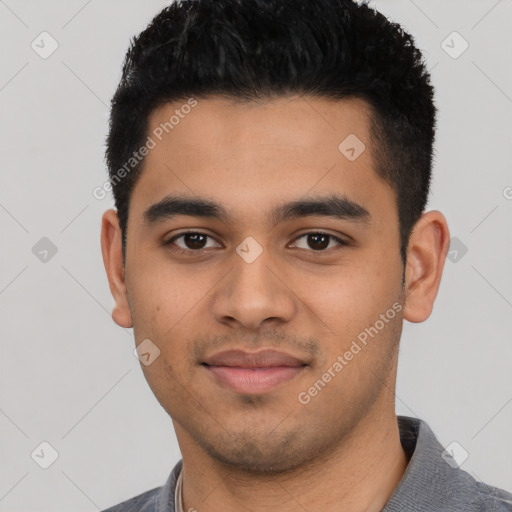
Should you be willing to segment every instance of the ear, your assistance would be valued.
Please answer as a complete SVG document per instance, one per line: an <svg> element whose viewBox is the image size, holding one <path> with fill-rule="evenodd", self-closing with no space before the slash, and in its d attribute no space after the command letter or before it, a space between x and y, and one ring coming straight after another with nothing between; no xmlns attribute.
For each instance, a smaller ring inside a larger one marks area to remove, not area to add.
<svg viewBox="0 0 512 512"><path fill-rule="evenodd" d="M110 209L103 214L101 232L101 244L103 259L109 283L110 290L115 301L115 305L112 313L112 317L115 323L122 327L128 328L132 327L132 320L127 297L124 268L122 254L122 235L116 210Z"/></svg>
<svg viewBox="0 0 512 512"><path fill-rule="evenodd" d="M431 314L434 302L437 295L450 242L450 235L446 219L441 212L434 210L423 214L415 225L410 237L407 252L407 261L405 279L405 292L406 296L403 317L410 322L418 323L426 320Z"/></svg>

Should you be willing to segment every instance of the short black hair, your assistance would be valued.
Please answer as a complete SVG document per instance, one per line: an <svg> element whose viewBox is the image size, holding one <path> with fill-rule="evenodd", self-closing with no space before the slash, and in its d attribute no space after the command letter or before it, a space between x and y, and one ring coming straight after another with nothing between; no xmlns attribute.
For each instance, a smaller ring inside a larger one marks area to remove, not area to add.
<svg viewBox="0 0 512 512"><path fill-rule="evenodd" d="M149 116L158 107L168 102L217 95L242 101L268 99L291 95L304 95L330 99L359 98L367 101L371 110L371 147L377 174L394 190L399 220L401 258L404 269L410 233L427 204L431 178L436 116L434 93L421 51L415 46L413 37L363 1L340 0L179 0L163 9L139 35L133 38L125 58L121 80L112 100L106 159L122 232L124 261L126 246L126 232L131 192L143 168L144 160L133 160L133 154L146 142ZM131 160L135 163L126 173L126 162ZM125 171L121 180L118 171L124 167Z"/></svg>

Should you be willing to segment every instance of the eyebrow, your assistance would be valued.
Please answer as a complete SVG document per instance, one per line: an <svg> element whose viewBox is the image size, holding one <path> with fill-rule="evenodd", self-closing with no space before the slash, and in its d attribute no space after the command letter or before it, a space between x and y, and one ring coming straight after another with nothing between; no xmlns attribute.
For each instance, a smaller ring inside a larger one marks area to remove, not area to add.
<svg viewBox="0 0 512 512"><path fill-rule="evenodd" d="M332 194L325 197L315 197L287 202L272 209L268 215L268 219L275 225L293 219L314 216L329 217L365 225L369 225L372 219L368 210L361 205L343 196ZM144 220L147 225L172 218L180 215L219 220L225 223L229 223L231 218L226 209L220 204L206 198L185 196L167 196L160 201L150 206L143 214Z"/></svg>

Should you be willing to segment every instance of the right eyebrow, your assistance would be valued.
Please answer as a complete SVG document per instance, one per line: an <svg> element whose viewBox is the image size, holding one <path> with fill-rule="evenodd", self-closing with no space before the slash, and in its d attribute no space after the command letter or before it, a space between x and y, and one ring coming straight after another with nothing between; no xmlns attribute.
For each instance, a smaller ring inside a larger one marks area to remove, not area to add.
<svg viewBox="0 0 512 512"><path fill-rule="evenodd" d="M149 207L143 214L146 224L151 224L163 220L170 219L179 215L183 215L204 218L210 218L228 222L229 216L224 208L219 204L204 198L192 197L168 196Z"/></svg>

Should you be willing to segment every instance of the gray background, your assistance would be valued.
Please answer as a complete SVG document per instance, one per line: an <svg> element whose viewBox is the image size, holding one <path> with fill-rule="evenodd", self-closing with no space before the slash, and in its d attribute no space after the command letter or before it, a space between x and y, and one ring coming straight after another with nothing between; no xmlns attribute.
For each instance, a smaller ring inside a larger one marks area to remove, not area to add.
<svg viewBox="0 0 512 512"><path fill-rule="evenodd" d="M107 179L103 156L110 100L120 76L121 63L131 35L140 32L166 1L0 0L0 106L1 112L0 233L4 248L0 253L1 356L0 361L0 511L95 511L162 484L180 456L171 421L154 397L132 352L134 345L132 331L117 327L110 318L112 302L101 257L99 238L101 213L113 204L110 196L98 201L91 192ZM512 0L378 0L372 4L412 33L429 62L440 108L432 195L428 209L440 209L447 217L453 241L433 315L423 324L404 323L397 393L397 412L426 419L445 447L455 441L469 454L461 467L487 483L512 490L512 396L510 320L512 316L512 126ZM39 443L50 442L59 456L47 470L34 461L48 460L50 451ZM46 60L30 46L35 39L39 52L51 50L51 39L38 35L46 30L59 46ZM457 31L470 47L456 59L464 42L452 32ZM55 255L42 237L47 237L58 250Z"/></svg>

